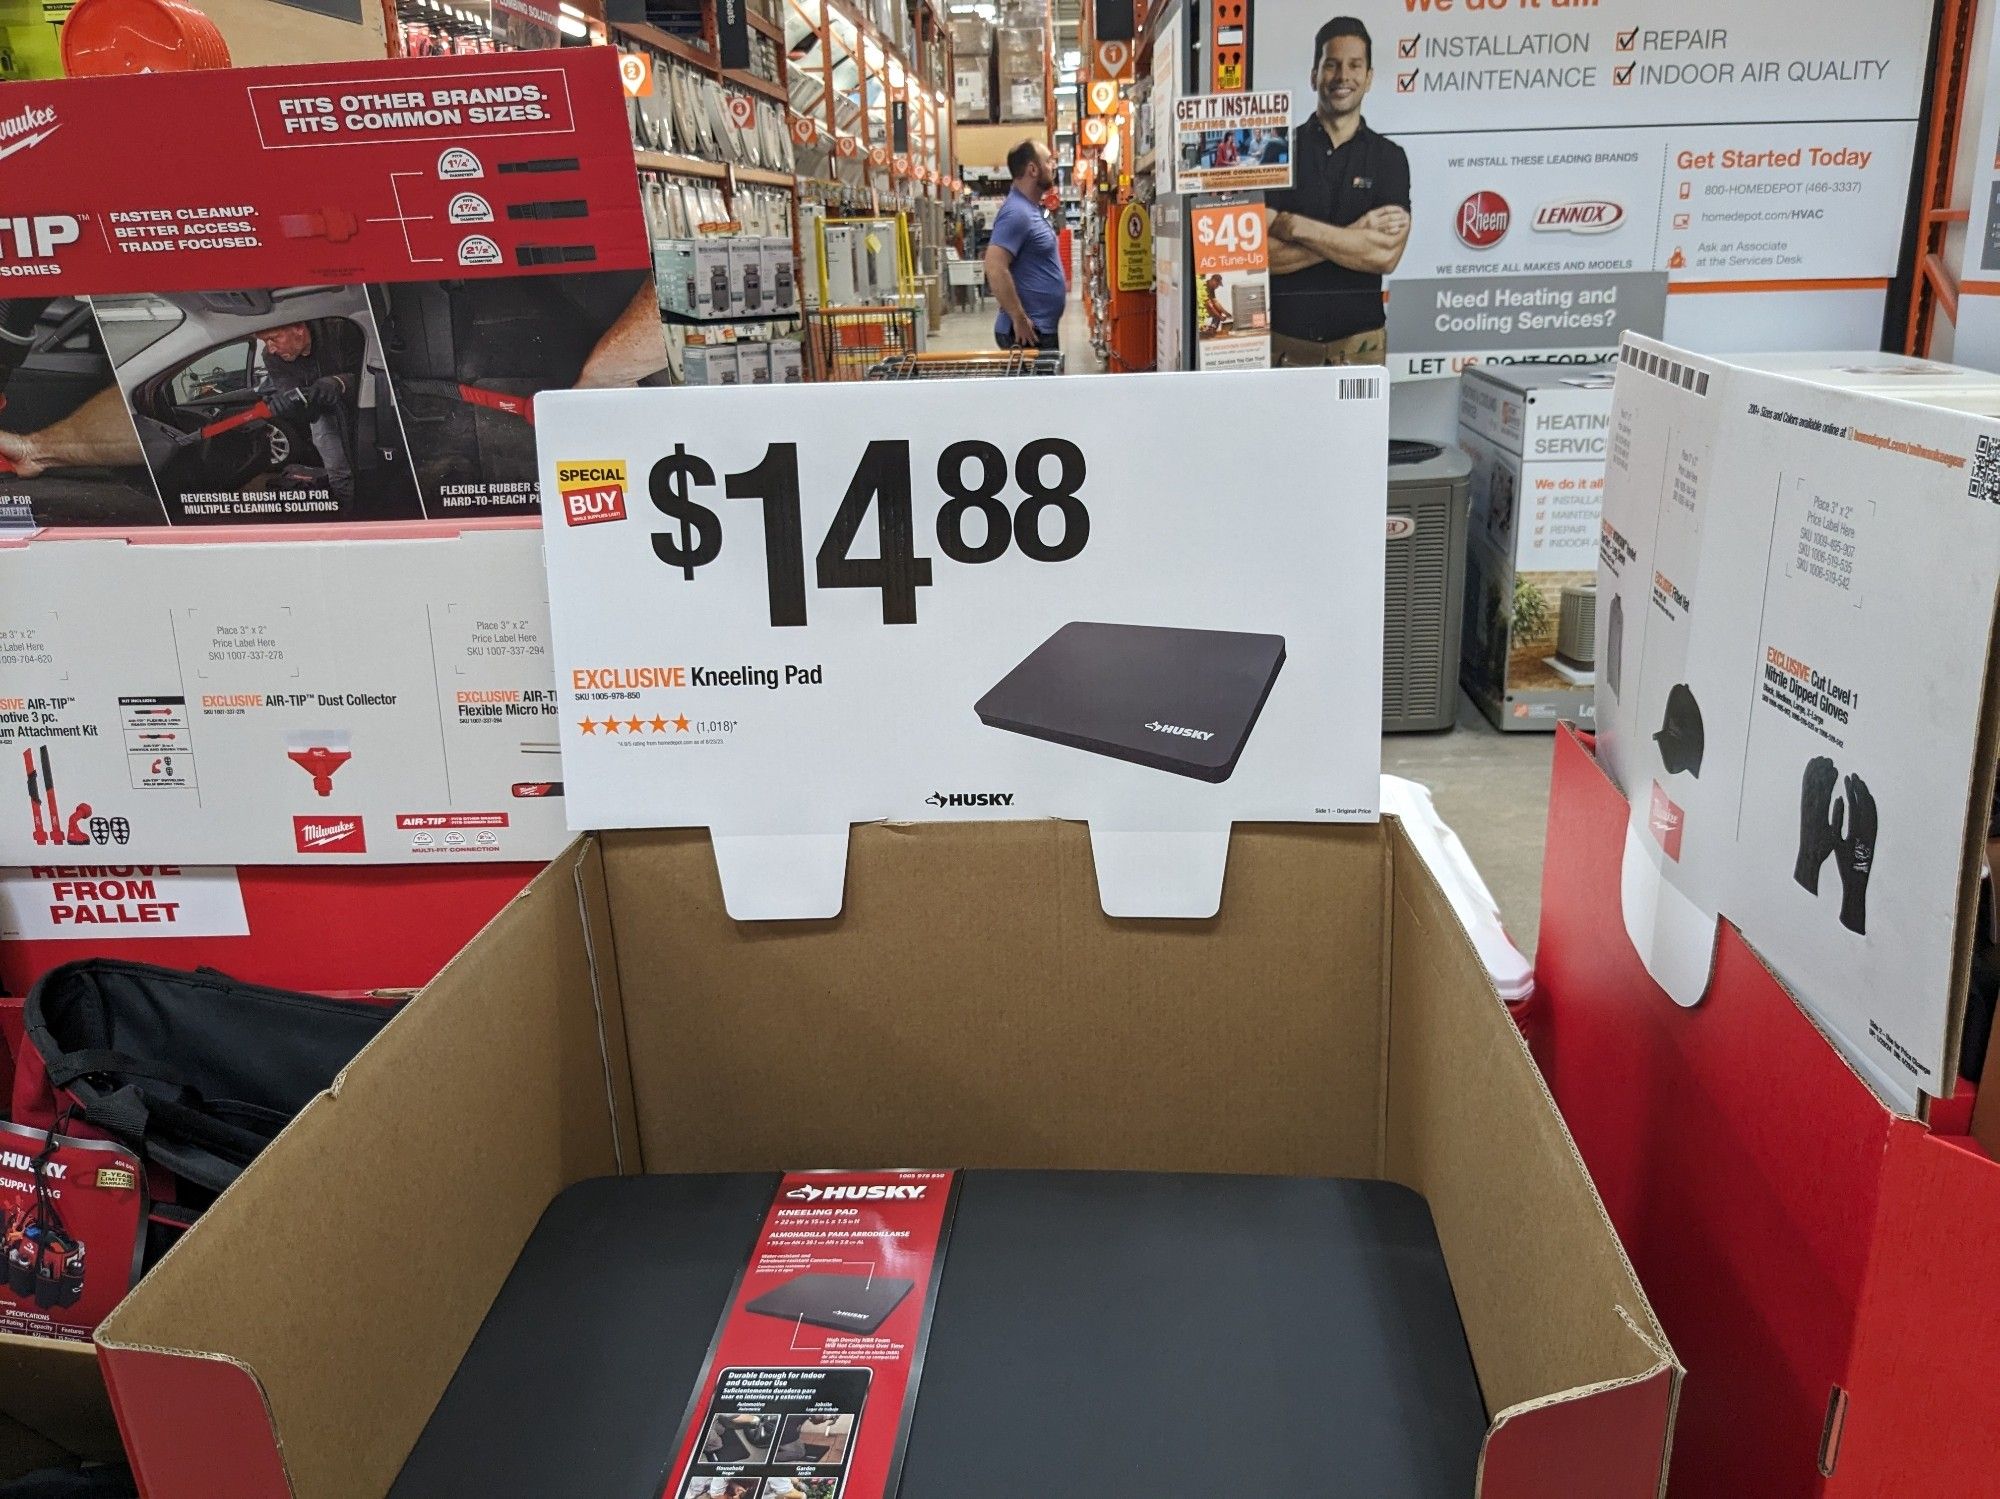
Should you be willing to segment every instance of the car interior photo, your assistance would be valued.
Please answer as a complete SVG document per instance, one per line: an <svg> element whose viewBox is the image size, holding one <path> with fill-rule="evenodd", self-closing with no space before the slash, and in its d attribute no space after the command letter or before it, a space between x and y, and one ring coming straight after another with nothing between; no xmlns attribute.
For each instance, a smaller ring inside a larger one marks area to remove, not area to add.
<svg viewBox="0 0 2000 1499"><path fill-rule="evenodd" d="M419 518L421 513L399 418L365 296L358 288L314 287L99 300L99 305L144 449L164 501L180 520L305 520ZM294 390L268 343L294 338L313 371L334 378L323 391Z"/></svg>
<svg viewBox="0 0 2000 1499"><path fill-rule="evenodd" d="M18 435L43 432L70 418L113 382L104 344L88 303L76 298L14 298L0 301L0 430ZM18 475L12 462L0 454L0 529L71 524L148 525L160 522L160 504L135 450L132 464L49 467L31 478Z"/></svg>

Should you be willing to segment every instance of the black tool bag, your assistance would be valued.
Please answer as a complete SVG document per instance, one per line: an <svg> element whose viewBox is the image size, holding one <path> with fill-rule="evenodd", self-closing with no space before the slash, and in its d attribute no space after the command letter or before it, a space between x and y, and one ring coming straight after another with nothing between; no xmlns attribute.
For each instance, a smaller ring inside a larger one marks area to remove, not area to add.
<svg viewBox="0 0 2000 1499"><path fill-rule="evenodd" d="M128 1146L147 1162L154 1196L147 1259L149 1265L393 1016L397 1007L325 998L243 983L211 969L184 971L120 960L88 959L51 969L31 988L23 1011L27 1043L14 1083L14 1119L48 1129L59 1115L81 1120Z"/></svg>

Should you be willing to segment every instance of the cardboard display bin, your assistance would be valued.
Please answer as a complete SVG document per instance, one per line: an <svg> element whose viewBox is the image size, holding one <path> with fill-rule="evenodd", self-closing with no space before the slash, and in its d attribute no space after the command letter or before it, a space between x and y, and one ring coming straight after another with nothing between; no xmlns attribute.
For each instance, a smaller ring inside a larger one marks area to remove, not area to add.
<svg viewBox="0 0 2000 1499"><path fill-rule="evenodd" d="M24 995L41 972L91 952L172 966L218 968L248 981L311 991L347 993L406 990L420 986L531 879L536 866L512 863L473 867L256 867L239 871L247 930L231 936L172 936L98 943L41 938L0 942L0 992ZM93 1345L0 1333L0 1482L76 1457L115 1462L124 1455ZM0 1041L0 1110L6 1099L5 1043Z"/></svg>
<svg viewBox="0 0 2000 1499"><path fill-rule="evenodd" d="M1655 1499L1663 1480L1681 1373L1521 1041L1442 894L1397 824L1237 827L1220 916L1203 921L1115 920L1101 914L1085 826L1034 820L985 824L863 825L852 831L843 913L830 920L736 924L726 916L706 832L596 834L575 843L463 951L263 1156L99 1332L121 1428L149 1499L366 1499L386 1492L535 1222L566 1185L604 1174L878 1164L1240 1172L1388 1178L1422 1192L1434 1216L1490 1419L1479 1468L1484 1499ZM678 1421L683 1392L659 1391L661 1420Z"/></svg>
<svg viewBox="0 0 2000 1499"><path fill-rule="evenodd" d="M1992 1494L2000 1458L2000 1286L1993 1275L1993 1245L2000 1240L2000 1165L1974 1139L1995 1140L2000 1112L1986 1105L1968 1122L1963 1096L1934 1104L1929 1124L1886 1108L1731 925L1721 925L1708 995L1692 1009L1676 1005L1648 976L1619 916L1619 871L1629 807L1581 737L1565 727L1556 744L1531 1032L1549 1082L1671 1337L1693 1372L1679 1414L1670 1499L1843 1499L1847 1496Z"/></svg>

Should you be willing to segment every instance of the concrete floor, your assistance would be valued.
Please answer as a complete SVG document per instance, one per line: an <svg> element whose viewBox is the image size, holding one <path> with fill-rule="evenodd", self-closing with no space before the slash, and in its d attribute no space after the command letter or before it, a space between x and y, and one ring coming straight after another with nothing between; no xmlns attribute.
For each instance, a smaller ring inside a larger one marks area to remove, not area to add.
<svg viewBox="0 0 2000 1499"><path fill-rule="evenodd" d="M930 336L927 348L936 351L988 351L995 348L993 329L995 309L990 297L975 311L947 312L940 331ZM1087 319L1081 301L1072 296L1060 329L1067 374L1102 374L1103 366L1091 347Z"/></svg>
<svg viewBox="0 0 2000 1499"><path fill-rule="evenodd" d="M1440 816L1455 830L1496 898L1509 936L1532 959L1538 935L1541 878L1553 734L1544 733L1501 734L1461 693L1456 727L1433 733L1384 735L1382 770L1428 786Z"/></svg>
<svg viewBox="0 0 2000 1499"><path fill-rule="evenodd" d="M1500 734L1462 694L1455 728L1442 732L1383 736L1382 770L1422 783L1430 789L1439 814L1455 830L1494 893L1510 936L1532 958L1538 935L1540 892L1552 735L1539 733ZM989 298L977 310L949 313L928 346L935 351L993 349L993 304ZM1082 304L1073 297L1061 328L1068 373L1102 373L1102 364L1091 349Z"/></svg>

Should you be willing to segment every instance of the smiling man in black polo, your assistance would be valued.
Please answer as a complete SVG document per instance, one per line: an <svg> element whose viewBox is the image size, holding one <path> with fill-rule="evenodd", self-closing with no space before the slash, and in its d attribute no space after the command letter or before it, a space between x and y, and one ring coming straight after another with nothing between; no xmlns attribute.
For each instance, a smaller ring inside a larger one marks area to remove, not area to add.
<svg viewBox="0 0 2000 1499"><path fill-rule="evenodd" d="M1316 112L1293 129L1294 187L1268 194L1274 364L1290 367L1382 363L1386 356L1382 279L1398 265L1411 230L1409 165L1403 149L1368 127L1360 110L1372 81L1372 41L1362 21L1339 16L1322 25L1315 38L1312 78Z"/></svg>

